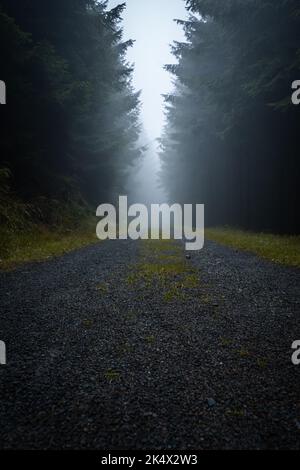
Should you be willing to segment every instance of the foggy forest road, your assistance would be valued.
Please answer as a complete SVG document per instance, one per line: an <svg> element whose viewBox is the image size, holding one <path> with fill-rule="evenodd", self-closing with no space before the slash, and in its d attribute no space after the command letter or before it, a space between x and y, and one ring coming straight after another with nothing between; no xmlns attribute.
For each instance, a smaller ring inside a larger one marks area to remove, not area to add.
<svg viewBox="0 0 300 470"><path fill-rule="evenodd" d="M300 367L292 364L292 342L300 337L299 306L299 270L276 265L253 256L208 242L202 251L191 253L191 259L186 259L182 244L152 242L110 241L88 247L47 262L24 265L11 272L0 272L0 339L5 341L7 349L7 366L0 366L0 447L8 449L140 449L191 449L300 448Z"/></svg>

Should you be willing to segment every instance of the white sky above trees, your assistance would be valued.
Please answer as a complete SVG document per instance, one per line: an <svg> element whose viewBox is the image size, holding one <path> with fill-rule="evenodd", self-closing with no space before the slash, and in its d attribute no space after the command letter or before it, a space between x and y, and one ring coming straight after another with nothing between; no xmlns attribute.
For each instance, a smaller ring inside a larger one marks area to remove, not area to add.
<svg viewBox="0 0 300 470"><path fill-rule="evenodd" d="M124 38L136 40L135 44L128 52L128 60L135 64L134 80L133 84L136 89L141 91L142 110L141 117L148 139L153 140L160 136L164 122L163 99L161 95L169 92L172 88L172 78L169 73L163 70L164 63L174 63L175 59L170 52L170 44L175 40L180 41L184 39L182 28L174 22L174 18L186 19L187 14L184 0L126 0L127 8L123 16ZM123 2L119 0L109 0L109 9Z"/></svg>

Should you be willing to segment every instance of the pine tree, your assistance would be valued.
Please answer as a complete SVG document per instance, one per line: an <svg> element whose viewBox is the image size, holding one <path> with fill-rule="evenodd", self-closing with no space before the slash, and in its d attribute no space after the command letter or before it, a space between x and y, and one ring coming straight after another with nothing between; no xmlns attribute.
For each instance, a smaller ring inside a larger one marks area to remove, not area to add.
<svg viewBox="0 0 300 470"><path fill-rule="evenodd" d="M94 0L45 0L41 2L30 0L21 2L13 0L0 0L0 19L2 79L7 82L9 105L2 110L3 137L1 141L0 167L8 168L12 174L13 189L20 198L41 206L41 201L57 201L61 203L83 199L94 205L110 199L123 188L129 166L141 155L137 143L139 132L139 94L134 91L131 84L132 68L126 61L126 51L133 41L122 41L121 16L125 7L124 3L113 10L107 11L107 3Z"/></svg>
<svg viewBox="0 0 300 470"><path fill-rule="evenodd" d="M168 123L162 141L163 179L168 186L172 198L206 203L207 223L211 225L230 224L252 229L261 229L292 232L300 231L297 213L299 202L297 187L299 175L299 162L296 142L299 119L299 110L291 104L291 83L299 76L300 19L298 1L280 0L276 4L263 0L228 0L221 2L214 0L186 1L191 13L189 20L182 23L186 34L186 43L174 44L173 52L179 63L165 68L175 75L176 88L173 95L166 97Z"/></svg>

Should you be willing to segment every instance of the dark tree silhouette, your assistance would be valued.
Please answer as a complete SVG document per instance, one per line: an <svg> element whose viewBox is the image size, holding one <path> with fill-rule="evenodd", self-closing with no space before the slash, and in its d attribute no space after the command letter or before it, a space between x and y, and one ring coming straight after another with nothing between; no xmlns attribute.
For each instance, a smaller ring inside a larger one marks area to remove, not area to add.
<svg viewBox="0 0 300 470"><path fill-rule="evenodd" d="M107 3L93 0L25 0L21 2L14 0L0 0L0 37L1 79L7 83L8 105L1 108L1 137L0 168L4 169L1 176L11 175L12 190L21 200L32 203L41 209L45 204L49 209L51 201L66 202L84 199L87 203L98 204L120 192L129 167L141 155L137 143L139 132L138 116L139 106L139 95L133 91L131 84L132 67L126 62L125 54L132 41L123 42L120 21L125 5L121 5L111 11L107 11Z"/></svg>
<svg viewBox="0 0 300 470"><path fill-rule="evenodd" d="M188 0L187 5L191 12L189 21L178 21L185 27L186 43L174 43L173 53L179 60L178 65L167 65L166 69L175 75L176 92L166 98L167 125L161 142L162 148L161 158L163 163L162 177L172 199L206 203L206 220L209 225L228 224L249 229L294 233L299 231L299 171L300 167L297 144L300 108L291 104L292 82L300 77L300 9L298 0L278 0L274 2L262 0Z"/></svg>

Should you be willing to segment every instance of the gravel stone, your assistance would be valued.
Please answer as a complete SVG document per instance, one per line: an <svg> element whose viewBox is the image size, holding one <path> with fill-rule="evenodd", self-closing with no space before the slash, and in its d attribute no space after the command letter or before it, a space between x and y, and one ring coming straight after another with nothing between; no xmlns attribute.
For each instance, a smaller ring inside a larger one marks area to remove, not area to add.
<svg viewBox="0 0 300 470"><path fill-rule="evenodd" d="M13 271L0 273L0 339L5 341L7 349L7 366L0 366L0 449L296 449L300 449L300 433L298 424L300 419L300 367L293 366L291 344L300 337L300 315L299 269L280 266L208 241L202 251L193 253L191 264L199 275L199 286L185 299L178 297L167 302L156 285L145 286L140 279L138 286L130 286L127 280L131 268L139 263L141 242L125 241L112 241L85 248L45 262L28 264Z"/></svg>

